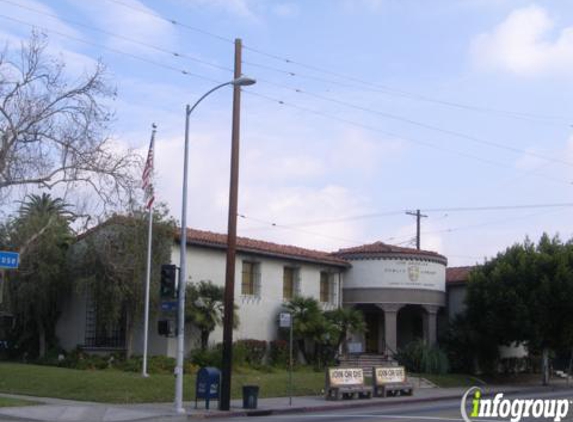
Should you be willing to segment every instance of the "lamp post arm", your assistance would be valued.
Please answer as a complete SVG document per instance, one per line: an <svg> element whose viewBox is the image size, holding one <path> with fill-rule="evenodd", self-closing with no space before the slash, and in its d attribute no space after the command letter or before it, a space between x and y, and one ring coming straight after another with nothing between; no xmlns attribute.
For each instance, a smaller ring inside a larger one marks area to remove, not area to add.
<svg viewBox="0 0 573 422"><path fill-rule="evenodd" d="M230 81L221 84L213 88L208 91L197 100L193 106L187 109L187 115L189 116L200 103L208 96L213 92L219 89L228 85L233 85L234 81Z"/></svg>

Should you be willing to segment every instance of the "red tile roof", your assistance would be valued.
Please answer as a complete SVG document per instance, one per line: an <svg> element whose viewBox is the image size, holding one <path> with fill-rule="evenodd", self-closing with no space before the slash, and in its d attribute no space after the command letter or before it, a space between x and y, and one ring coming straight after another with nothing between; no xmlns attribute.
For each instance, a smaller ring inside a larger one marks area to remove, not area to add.
<svg viewBox="0 0 573 422"><path fill-rule="evenodd" d="M467 282L470 272L476 267L472 266L464 266L462 267L451 267L446 269L446 283L452 284L455 283L463 283Z"/></svg>
<svg viewBox="0 0 573 422"><path fill-rule="evenodd" d="M411 248L407 248L386 244L382 242L376 242L371 244L367 244L355 247L341 249L334 253L334 255L344 258L353 258L351 257L364 258L373 257L381 255L407 255L425 257L437 259L445 263L448 261L444 256L432 251L420 250Z"/></svg>
<svg viewBox="0 0 573 422"><path fill-rule="evenodd" d="M271 256L281 257L346 267L351 267L349 262L339 257L332 255L331 253L288 245L284 245L270 242L257 240L244 237L237 237L237 250L243 252L249 252ZM206 231L187 228L187 244L216 247L226 249L227 243L227 235ZM176 235L176 240L181 239L179 230Z"/></svg>

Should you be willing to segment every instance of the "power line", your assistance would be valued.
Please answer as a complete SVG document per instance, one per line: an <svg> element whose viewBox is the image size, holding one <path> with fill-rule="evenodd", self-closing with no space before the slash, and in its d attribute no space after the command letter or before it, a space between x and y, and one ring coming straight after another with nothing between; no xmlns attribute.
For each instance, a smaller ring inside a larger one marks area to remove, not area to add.
<svg viewBox="0 0 573 422"><path fill-rule="evenodd" d="M188 60L222 70L232 72L232 68L224 66L202 59L187 54L174 51L152 44L130 37L119 34L99 28L66 18L17 3L10 0L0 0L2 2L7 3L20 8L64 22L93 31L101 33L109 36L115 38L130 42L177 58L184 58Z"/></svg>
<svg viewBox="0 0 573 422"><path fill-rule="evenodd" d="M316 115L373 131L410 142L432 148L452 153L477 160L492 165L504 168L508 168L504 164L482 158L474 155L459 151L442 147L435 144L403 136L364 124L316 110L293 104L261 94L252 91L248 91L248 95L253 95L275 103L304 111ZM26 22L22 20L0 14L0 18L2 18L33 27L79 42L113 52L120 55L128 57L179 73L186 76L190 76L215 83L220 83L220 81L193 72L140 56L117 49L99 44L69 35L62 32ZM548 176L540 174L535 175L556 182L568 184L570 183ZM528 175L528 171L518 170Z"/></svg>
<svg viewBox="0 0 573 422"><path fill-rule="evenodd" d="M458 137L479 143L521 154L528 155L548 161L556 162L572 166L573 164L568 162L528 151L515 148L482 139L462 133L441 128L401 116L399 116L329 97L288 86L259 78L259 81L325 101L341 105L362 111L382 116L391 119L449 135ZM119 39L143 46L150 49L164 53L170 56L184 58L222 70L232 72L231 68L223 66L182 53L177 52L129 37L81 23L33 8L18 4L10 0L0 0L0 1L46 16L66 22Z"/></svg>
<svg viewBox="0 0 573 422"><path fill-rule="evenodd" d="M263 82L322 100L370 113L378 115L391 119L453 136L460 137L464 139L521 154L528 155L548 161L556 162L572 166L573 164L566 161L544 156L530 151L515 148L482 139L462 133L441 128L401 116L395 115L355 104L314 93L259 78L259 81ZM171 56L184 58L222 70L233 72L231 68L223 66L185 54L163 48L155 45L98 28L42 11L33 8L18 4L10 0L0 0L0 1L46 16L66 22L119 39L143 46L147 48L167 54Z"/></svg>
<svg viewBox="0 0 573 422"><path fill-rule="evenodd" d="M190 76L214 83L221 83L221 82L206 76L202 75L183 69L150 59L110 47L106 46L83 39L69 35L59 31L34 24L15 18L0 14L0 18L8 20L28 26L33 28L37 28L50 33L79 42L109 51L119 55L127 57L169 70L174 71L185 76Z"/></svg>
<svg viewBox="0 0 573 422"><path fill-rule="evenodd" d="M508 222L512 222L518 220L526 219L555 212L555 210L550 210L516 217L514 216L507 218L493 220L480 223L461 226L443 229L432 230L428 231L423 231L422 234L448 234L461 231L468 230L490 226ZM405 238L408 236L400 236L398 237L393 237L387 239L389 240L395 240Z"/></svg>
<svg viewBox="0 0 573 422"><path fill-rule="evenodd" d="M569 122L569 118L562 116L551 116L497 109L432 98L431 97L366 81L362 79L332 71L318 66L308 64L290 59L273 53L269 53L257 48L244 45L244 49L271 59L276 60L289 65L294 65L341 79L351 81L389 95L400 96L417 100L434 103L446 106L469 110L478 111L484 113L494 113L524 119L562 120ZM232 39L174 19L166 18L155 12L130 5L120 0L105 0L153 17L197 33L228 43L234 43ZM303 74L278 69L273 67L251 62L245 62L253 66L265 67L276 71L283 72L291 76L303 77ZM340 85L340 82L312 76L304 75L304 77L310 78L332 84Z"/></svg>
<svg viewBox="0 0 573 422"><path fill-rule="evenodd" d="M546 156L529 151L486 140L470 135L421 122L405 117L362 106L345 101L306 91L302 89L288 86L259 78L258 80L265 83L283 88L301 94L354 109L384 117L390 119L421 127L425 129L468 140L477 143L500 149L506 150L512 152L527 155L548 161L562 164L573 167L573 163L560 159Z"/></svg>
<svg viewBox="0 0 573 422"><path fill-rule="evenodd" d="M141 8L131 5L119 0L106 0L106 1L118 4L122 6L141 13L146 14L153 17L164 21L176 26L179 26L188 30L216 39L220 41L227 42L233 44L234 40L230 38L219 35L201 28L200 28L184 23L172 18L166 18L162 16L157 13Z"/></svg>
<svg viewBox="0 0 573 422"><path fill-rule="evenodd" d="M421 208L420 210L427 213L436 212L446 212L450 213L459 212L482 211L505 211L531 209L556 208L568 208L573 207L573 203L550 203L546 204L534 204L512 205L475 206L461 207L429 208ZM332 219L316 220L304 222L297 222L285 225L289 227L294 227L313 226L336 223L354 221L377 218L389 216L401 215L408 210L404 209L405 210L388 211L376 213L363 214Z"/></svg>
<svg viewBox="0 0 573 422"><path fill-rule="evenodd" d="M393 138L403 140L435 149L459 155L464 157L473 159L491 165L507 169L507 165L494 161L486 159L460 151L440 146L433 143L401 135L372 126L313 109L287 102L281 99L276 98L249 90L251 91L245 92L249 95L259 97L277 104L320 116L325 118L386 135ZM524 174L532 174L558 183L570 185L571 182L566 181L549 176L537 173L532 173L528 171L519 169L514 169Z"/></svg>
<svg viewBox="0 0 573 422"><path fill-rule="evenodd" d="M351 240L344 238L327 235L303 229L288 226L260 219L259 218L249 217L243 214L236 215L240 218L257 222L271 226L271 227L303 233L311 235L349 243L353 244L360 245L368 243L363 241Z"/></svg>

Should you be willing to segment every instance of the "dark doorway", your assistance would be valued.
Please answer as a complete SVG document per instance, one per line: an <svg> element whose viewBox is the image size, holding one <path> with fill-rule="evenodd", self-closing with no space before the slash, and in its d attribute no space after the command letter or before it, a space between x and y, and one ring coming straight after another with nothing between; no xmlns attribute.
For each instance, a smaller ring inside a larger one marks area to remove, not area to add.
<svg viewBox="0 0 573 422"><path fill-rule="evenodd" d="M365 313L364 316L366 324L367 330L365 334L365 348L367 353L378 353L379 336L378 335L379 327L378 329L379 321L379 315L376 313Z"/></svg>

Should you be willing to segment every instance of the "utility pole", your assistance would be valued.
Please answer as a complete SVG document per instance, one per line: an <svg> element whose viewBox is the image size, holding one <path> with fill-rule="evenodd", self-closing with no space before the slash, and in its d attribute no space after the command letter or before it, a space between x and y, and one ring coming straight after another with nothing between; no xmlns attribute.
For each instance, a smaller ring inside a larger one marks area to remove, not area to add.
<svg viewBox="0 0 573 422"><path fill-rule="evenodd" d="M227 246L226 275L224 297L223 338L221 390L219 405L219 409L226 411L230 410L232 358L234 300L235 276L236 243L238 199L240 120L240 109L241 89L240 85L234 85L233 90L232 146L231 154L229 204L228 223ZM235 39L235 51L234 74L235 80L241 77L242 45L241 39Z"/></svg>
<svg viewBox="0 0 573 422"><path fill-rule="evenodd" d="M406 211L407 216L408 215L415 216L416 218L417 223L416 240L416 246L419 251L420 249L420 238L421 218L427 218L428 216L421 213L419 209L418 208L415 212L411 211Z"/></svg>

